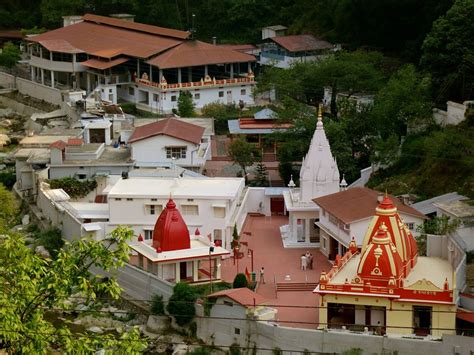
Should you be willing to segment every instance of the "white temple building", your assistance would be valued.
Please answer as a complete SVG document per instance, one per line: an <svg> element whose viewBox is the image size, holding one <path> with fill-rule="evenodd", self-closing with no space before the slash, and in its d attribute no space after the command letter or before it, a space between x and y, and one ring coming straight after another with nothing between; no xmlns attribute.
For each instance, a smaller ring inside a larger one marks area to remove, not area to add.
<svg viewBox="0 0 474 355"><path fill-rule="evenodd" d="M312 199L334 193L346 188L347 184L344 179L340 182L340 176L337 163L331 152L329 142L326 137L322 120L322 107L320 104L317 120L316 129L312 138L308 152L303 160L300 172L300 188L297 188L292 178L288 185L290 189L283 193L284 197L285 208L289 215L289 224L280 227L283 243L285 247L319 247L320 240L319 229L315 223L319 221L319 212L320 208L312 201Z"/></svg>

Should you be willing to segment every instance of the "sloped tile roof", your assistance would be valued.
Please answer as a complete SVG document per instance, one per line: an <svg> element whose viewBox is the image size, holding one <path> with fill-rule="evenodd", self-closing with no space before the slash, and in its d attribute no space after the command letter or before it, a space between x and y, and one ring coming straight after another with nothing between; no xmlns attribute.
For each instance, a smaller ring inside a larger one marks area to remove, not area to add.
<svg viewBox="0 0 474 355"><path fill-rule="evenodd" d="M166 135L186 141L196 144L200 143L203 134L205 130L204 128L196 125L172 118L169 118L135 128L134 132L128 141L130 143L136 142L141 140L159 135Z"/></svg>
<svg viewBox="0 0 474 355"><path fill-rule="evenodd" d="M187 67L215 64L233 63L242 62L252 62L256 61L254 56L229 49L207 43L200 41L195 40L191 41L187 41L158 55L146 62L161 69Z"/></svg>
<svg viewBox="0 0 474 355"><path fill-rule="evenodd" d="M363 187L355 187L347 190L313 199L314 202L323 209L343 222L347 224L352 222L371 217L375 214L375 210L379 203L377 199L380 192ZM414 216L425 219L424 215L413 208L402 203L396 197L390 196L391 199L399 211Z"/></svg>
<svg viewBox="0 0 474 355"><path fill-rule="evenodd" d="M256 305L259 305L265 302L266 300L264 297L256 293L245 287L246 288L242 288L230 289L224 290L213 293L207 296L209 298L227 297L244 306L249 307Z"/></svg>
<svg viewBox="0 0 474 355"><path fill-rule="evenodd" d="M282 47L291 52L310 51L315 50L326 49L330 49L334 47L331 43L317 38L313 36L308 34L302 35L294 35L273 37L270 39Z"/></svg>

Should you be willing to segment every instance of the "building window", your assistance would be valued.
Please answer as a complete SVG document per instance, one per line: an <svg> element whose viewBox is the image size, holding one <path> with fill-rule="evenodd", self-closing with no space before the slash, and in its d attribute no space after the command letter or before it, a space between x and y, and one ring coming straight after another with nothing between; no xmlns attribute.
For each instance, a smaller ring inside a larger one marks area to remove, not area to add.
<svg viewBox="0 0 474 355"><path fill-rule="evenodd" d="M119 198L115 198L115 201L121 201L123 199Z"/></svg>
<svg viewBox="0 0 474 355"><path fill-rule="evenodd" d="M160 213L161 213L162 209L162 205L148 205L148 214L152 215L156 215Z"/></svg>
<svg viewBox="0 0 474 355"><path fill-rule="evenodd" d="M87 179L87 175L85 174L78 174L78 179L81 180Z"/></svg>
<svg viewBox="0 0 474 355"><path fill-rule="evenodd" d="M155 198L151 198L151 201L157 201L157 199Z"/></svg>
<svg viewBox="0 0 474 355"><path fill-rule="evenodd" d="M133 201L133 198L126 198L127 201Z"/></svg>
<svg viewBox="0 0 474 355"><path fill-rule="evenodd" d="M235 335L240 335L241 333L240 328L234 328L234 331Z"/></svg>
<svg viewBox="0 0 474 355"><path fill-rule="evenodd" d="M199 100L200 98L200 93L195 93L194 95L194 99Z"/></svg>
<svg viewBox="0 0 474 355"><path fill-rule="evenodd" d="M232 307L233 306L233 302L225 300L224 299L223 304L227 306L231 306Z"/></svg>
<svg viewBox="0 0 474 355"><path fill-rule="evenodd" d="M224 91L220 91L219 90L218 95L219 98L223 98L224 96Z"/></svg>
<svg viewBox="0 0 474 355"><path fill-rule="evenodd" d="M414 223L406 223L407 226L409 230L414 230Z"/></svg>
<svg viewBox="0 0 474 355"><path fill-rule="evenodd" d="M241 93L242 97L244 95L246 95L246 89L241 89Z"/></svg>
<svg viewBox="0 0 474 355"><path fill-rule="evenodd" d="M213 207L214 217L217 218L225 218L225 211L226 213L225 207Z"/></svg>
<svg viewBox="0 0 474 355"><path fill-rule="evenodd" d="M187 201L190 202L194 202L194 199L190 198L188 198Z"/></svg>
<svg viewBox="0 0 474 355"><path fill-rule="evenodd" d="M181 205L181 211L183 215L198 215L199 213L198 205Z"/></svg>
<svg viewBox="0 0 474 355"><path fill-rule="evenodd" d="M186 157L186 155L187 147L166 147L166 155L167 159L173 159L171 158L180 159L185 159Z"/></svg>
<svg viewBox="0 0 474 355"><path fill-rule="evenodd" d="M151 230L144 230L144 239L147 240L152 240L153 236L153 231Z"/></svg>
<svg viewBox="0 0 474 355"><path fill-rule="evenodd" d="M159 102L159 94L153 94L153 101L157 102L158 100Z"/></svg>
<svg viewBox="0 0 474 355"><path fill-rule="evenodd" d="M177 100L177 96L176 95L172 95L171 97L171 101L174 102L178 101Z"/></svg>
<svg viewBox="0 0 474 355"><path fill-rule="evenodd" d="M326 249L326 238L323 237L322 239L323 243L323 249Z"/></svg>
<svg viewBox="0 0 474 355"><path fill-rule="evenodd" d="M134 88L133 87L129 87L129 88L128 92L130 96L134 96L135 94Z"/></svg>

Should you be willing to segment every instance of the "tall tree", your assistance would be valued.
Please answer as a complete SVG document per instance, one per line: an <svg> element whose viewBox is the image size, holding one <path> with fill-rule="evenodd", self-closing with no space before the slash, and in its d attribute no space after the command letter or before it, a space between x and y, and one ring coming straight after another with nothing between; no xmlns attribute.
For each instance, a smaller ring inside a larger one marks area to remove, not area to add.
<svg viewBox="0 0 474 355"><path fill-rule="evenodd" d="M458 100L462 101L474 97L474 20L474 0L456 0L453 6L448 10L446 14L434 22L432 30L427 36L422 47L422 56L420 62L421 66L431 73L436 89L435 98L437 102L444 104L446 100Z"/></svg>
<svg viewBox="0 0 474 355"><path fill-rule="evenodd" d="M243 172L244 177L247 184L247 167L251 166L256 160L258 156L258 152L255 148L253 144L247 142L244 137L240 137L232 141L228 149L228 153L231 158L235 164L240 166Z"/></svg>
<svg viewBox="0 0 474 355"><path fill-rule="evenodd" d="M193 101L192 94L188 91L181 91L178 98L178 112L181 117L191 117L195 116L194 108L195 106Z"/></svg>
<svg viewBox="0 0 474 355"><path fill-rule="evenodd" d="M1 54L0 55L0 66L10 68L14 67L20 58L20 51L18 47L11 42L7 42L4 46Z"/></svg>
<svg viewBox="0 0 474 355"><path fill-rule="evenodd" d="M54 312L58 309L62 311L74 311L75 295L81 295L81 303L94 307L93 301L100 293L106 297L118 298L120 291L119 285L114 278L106 279L92 275L88 270L92 264L107 271L124 265L129 256L129 248L126 242L134 233L129 229L119 227L112 232L105 242L84 239L67 245L59 253L55 260L43 259L27 247L22 236L8 232L4 233L0 247L0 284L3 285L0 295L0 335L9 353L27 353L44 354L56 351L63 353L88 353L103 349L120 353L138 353L145 349L145 342L141 340L139 330L134 328L116 338L111 335L89 336L85 334L73 334L66 325L54 325L47 313Z"/></svg>

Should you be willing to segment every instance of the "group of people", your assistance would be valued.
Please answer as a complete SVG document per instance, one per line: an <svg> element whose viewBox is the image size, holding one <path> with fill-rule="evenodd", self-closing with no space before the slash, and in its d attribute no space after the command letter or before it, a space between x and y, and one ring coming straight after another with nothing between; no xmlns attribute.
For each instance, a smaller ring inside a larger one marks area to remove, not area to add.
<svg viewBox="0 0 474 355"><path fill-rule="evenodd" d="M301 270L312 269L313 269L313 256L308 250L306 253L301 255Z"/></svg>

